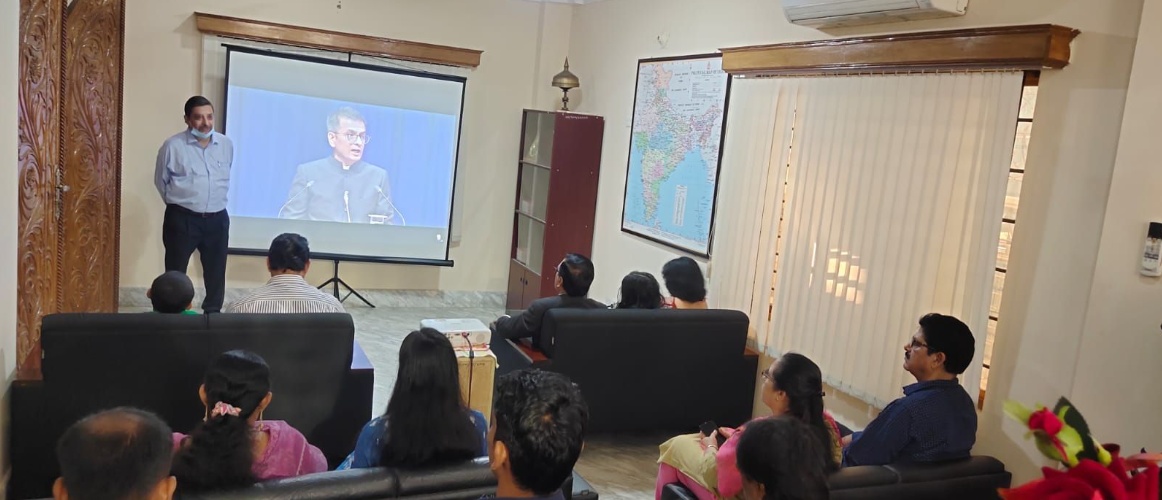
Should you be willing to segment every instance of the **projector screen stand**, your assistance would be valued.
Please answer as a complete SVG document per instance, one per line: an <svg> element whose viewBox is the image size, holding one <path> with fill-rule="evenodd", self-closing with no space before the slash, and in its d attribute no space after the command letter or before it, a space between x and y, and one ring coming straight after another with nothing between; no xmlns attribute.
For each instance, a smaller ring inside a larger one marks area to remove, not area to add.
<svg viewBox="0 0 1162 500"><path fill-rule="evenodd" d="M317 287L321 290L330 285L333 287L333 295L341 302L343 302L352 295L356 297L368 306L372 308L376 307L358 292L345 282L339 276L339 267L340 261L336 259L331 259L334 263L334 276ZM340 285L347 290L346 295L340 297Z"/></svg>

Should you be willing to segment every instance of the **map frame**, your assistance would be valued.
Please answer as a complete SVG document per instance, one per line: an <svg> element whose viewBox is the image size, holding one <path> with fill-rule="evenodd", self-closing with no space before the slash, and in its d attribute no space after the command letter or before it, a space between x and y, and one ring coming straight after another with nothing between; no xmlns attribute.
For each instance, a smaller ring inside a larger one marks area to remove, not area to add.
<svg viewBox="0 0 1162 500"><path fill-rule="evenodd" d="M649 64L682 61L695 61L707 59L722 59L722 53L705 53L700 54L647 58L637 60L632 114L626 164L626 175L623 193L621 223L621 232L669 247L684 253L705 259L710 259L713 244L718 195L718 181L721 174L723 151L727 129L727 122L733 76L725 71L726 85L723 97L721 118L722 128L718 141L718 153L715 167L715 176L712 188L713 193L708 223L705 252L684 245L680 242L642 233L626 227L626 216L632 157L634 149L633 142L633 134L639 118L637 104L641 83L641 73L644 65Z"/></svg>

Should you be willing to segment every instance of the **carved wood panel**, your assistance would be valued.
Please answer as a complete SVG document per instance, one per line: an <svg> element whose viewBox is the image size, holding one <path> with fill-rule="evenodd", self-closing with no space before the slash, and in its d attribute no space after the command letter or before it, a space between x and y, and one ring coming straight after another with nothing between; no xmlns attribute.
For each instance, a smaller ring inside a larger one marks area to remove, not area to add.
<svg viewBox="0 0 1162 500"><path fill-rule="evenodd" d="M113 312L117 311L119 240L124 8L124 0L74 0L67 9L65 21L64 68L64 97L61 119L64 150L62 181L69 188L62 193L58 254L60 258L58 292L61 312Z"/></svg>
<svg viewBox="0 0 1162 500"><path fill-rule="evenodd" d="M18 104L19 139L18 160L19 179L18 260L17 369L22 377L40 373L40 317L56 311L57 300L56 277L56 259L58 236L56 213L56 184L61 153L60 120L63 16L64 0L20 0L20 36Z"/></svg>

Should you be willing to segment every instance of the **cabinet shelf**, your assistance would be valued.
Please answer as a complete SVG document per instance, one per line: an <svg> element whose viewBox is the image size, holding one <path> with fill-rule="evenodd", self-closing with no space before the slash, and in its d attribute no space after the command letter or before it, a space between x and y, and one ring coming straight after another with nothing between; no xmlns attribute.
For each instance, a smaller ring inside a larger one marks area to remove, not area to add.
<svg viewBox="0 0 1162 500"><path fill-rule="evenodd" d="M551 167L537 163L527 160L523 160L519 162L524 165L532 166L551 171Z"/></svg>
<svg viewBox="0 0 1162 500"><path fill-rule="evenodd" d="M546 224L545 220L532 215L522 210L519 209L515 211L519 215L527 218L533 220L531 221L537 222L543 225Z"/></svg>
<svg viewBox="0 0 1162 500"><path fill-rule="evenodd" d="M528 264L519 260L514 258L512 260L513 264L518 266L528 273L539 277L540 275L539 270L533 270L529 268Z"/></svg>

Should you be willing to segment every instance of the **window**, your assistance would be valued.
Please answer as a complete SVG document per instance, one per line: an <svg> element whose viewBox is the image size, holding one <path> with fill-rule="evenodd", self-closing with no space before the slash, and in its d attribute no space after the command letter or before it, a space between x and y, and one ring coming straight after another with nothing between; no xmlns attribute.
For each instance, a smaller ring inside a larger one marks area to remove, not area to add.
<svg viewBox="0 0 1162 500"><path fill-rule="evenodd" d="M987 387L993 351L996 330L1006 274L1009 268L1009 251L1017 220L1018 208L1023 178L1026 170L1026 161L1029 142L1033 126L1033 120L1038 90L1036 72L1027 75L1021 101L1010 169L998 247L997 258L983 358L983 365L978 407L982 407Z"/></svg>

